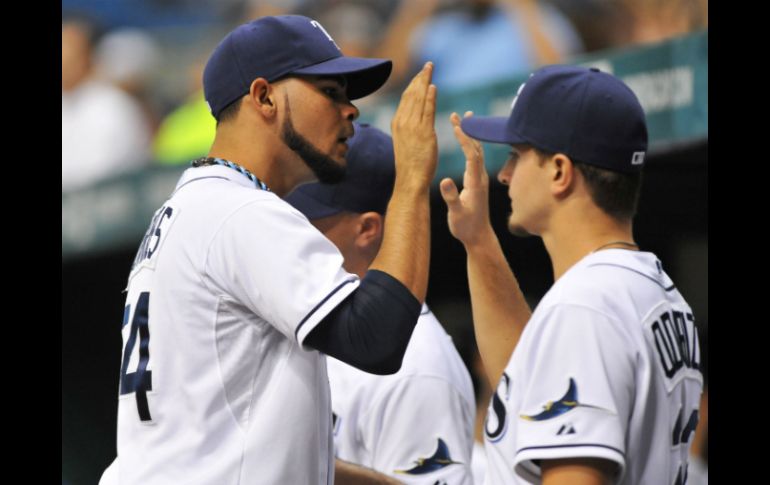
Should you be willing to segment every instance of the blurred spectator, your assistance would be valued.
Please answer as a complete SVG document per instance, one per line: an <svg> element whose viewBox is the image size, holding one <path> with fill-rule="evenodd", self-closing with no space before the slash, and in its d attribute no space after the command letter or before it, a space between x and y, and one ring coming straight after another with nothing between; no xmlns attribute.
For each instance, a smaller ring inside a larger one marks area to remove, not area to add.
<svg viewBox="0 0 770 485"><path fill-rule="evenodd" d="M161 55L158 43L146 31L136 28L122 28L107 33L98 44L96 50L96 76L118 87L131 96L139 103L143 110L146 118L150 121L154 133L159 123L158 109L154 106L151 97L151 93L153 77L161 64Z"/></svg>
<svg viewBox="0 0 770 485"><path fill-rule="evenodd" d="M139 105L127 94L105 81L97 79L94 75L93 62L93 48L97 30L93 24L82 18L69 18L62 21L62 192L69 191L87 186L105 177L144 165L149 161L150 128Z"/></svg>
<svg viewBox="0 0 770 485"><path fill-rule="evenodd" d="M628 20L628 27L621 32L617 45L650 43L662 41L672 37L679 36L707 26L707 3L699 0L619 0L620 7Z"/></svg>
<svg viewBox="0 0 770 485"><path fill-rule="evenodd" d="M315 17L324 27L344 53L349 56L368 56L374 49L377 41L381 35L385 25L383 20L376 8L366 3L357 2L339 2L321 9Z"/></svg>
<svg viewBox="0 0 770 485"><path fill-rule="evenodd" d="M452 3L442 11L437 13L448 2L439 0L421 0L416 2L402 1L376 56L394 59L394 70L388 85L396 88L418 66L429 60L435 63L433 81L440 90L466 89L514 76L530 70L538 65L558 63L570 56L582 51L582 41L568 19L553 6L536 0L464 0Z"/></svg>
<svg viewBox="0 0 770 485"><path fill-rule="evenodd" d="M209 51L203 57L189 68L188 96L185 102L165 117L160 125L153 143L153 155L156 162L162 164L170 165L187 163L191 160L207 154L214 139L216 123L204 98L202 86L202 73Z"/></svg>
<svg viewBox="0 0 770 485"><path fill-rule="evenodd" d="M153 150L154 160L160 164L169 165L184 164L207 153L214 139L216 123L209 110L201 89L189 97L187 101L164 118L153 144Z"/></svg>
<svg viewBox="0 0 770 485"><path fill-rule="evenodd" d="M237 23L245 23L263 16L269 16L293 14L305 14L302 10L312 3L311 0L246 0L242 2L241 12Z"/></svg>
<svg viewBox="0 0 770 485"><path fill-rule="evenodd" d="M214 139L216 123L210 112L201 89L189 97L186 102L170 113L162 122L153 144L153 150L154 160L160 164L169 165L184 164L196 158L206 155L212 144Z"/></svg>
<svg viewBox="0 0 770 485"><path fill-rule="evenodd" d="M189 93L182 105L176 108L162 120L153 142L153 158L158 164L169 165L186 164L191 160L207 154L214 139L216 123L210 112L204 97L202 86L202 75L205 63L215 46L212 45L189 69L187 93ZM248 0L241 4L236 24L241 24L263 16L291 14L304 5L307 0ZM347 55L355 55L344 50Z"/></svg>
<svg viewBox="0 0 770 485"><path fill-rule="evenodd" d="M662 41L669 38L708 28L708 0L550 0L569 16L580 33L588 52Z"/></svg>
<svg viewBox="0 0 770 485"><path fill-rule="evenodd" d="M372 3L360 1L351 1L329 2L325 6L317 5L315 13L311 12L311 17L319 21L331 36L342 51L348 56L367 57L377 56L377 44L386 29L386 20L382 14L382 10ZM365 110L367 106L373 106L381 102L384 91L380 90L365 98L355 100L354 104L360 109Z"/></svg>

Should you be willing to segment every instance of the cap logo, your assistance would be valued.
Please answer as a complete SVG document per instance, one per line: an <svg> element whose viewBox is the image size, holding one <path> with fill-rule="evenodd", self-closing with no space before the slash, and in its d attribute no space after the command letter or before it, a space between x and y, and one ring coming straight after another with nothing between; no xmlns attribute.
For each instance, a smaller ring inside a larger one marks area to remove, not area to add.
<svg viewBox="0 0 770 485"><path fill-rule="evenodd" d="M523 83L522 83L517 92L511 104L511 109L510 107L511 112L512 112L518 98L524 87L526 83L527 82Z"/></svg>
<svg viewBox="0 0 770 485"><path fill-rule="evenodd" d="M632 165L642 165L644 161L645 156L645 152L641 151L639 152L634 152L633 154L632 161Z"/></svg>
<svg viewBox="0 0 770 485"><path fill-rule="evenodd" d="M330 41L334 44L338 51L339 50L340 50L336 43L330 35L324 28L320 23L315 20L313 20L309 23L315 27L321 30L323 33L328 39Z"/></svg>

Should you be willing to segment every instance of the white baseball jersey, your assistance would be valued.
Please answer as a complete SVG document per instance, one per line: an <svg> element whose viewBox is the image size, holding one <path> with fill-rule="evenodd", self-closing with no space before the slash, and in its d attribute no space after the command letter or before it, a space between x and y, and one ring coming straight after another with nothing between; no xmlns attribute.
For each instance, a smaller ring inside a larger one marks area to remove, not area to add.
<svg viewBox="0 0 770 485"><path fill-rule="evenodd" d="M137 255L129 279L123 329L124 352L121 373L118 420L118 458L109 474L118 474L120 483L129 484L325 484L333 482L332 416L325 356L301 344L317 323L358 286L358 277L342 270L342 255L304 216L271 192L258 189L246 176L221 165L186 169L170 199L158 210Z"/></svg>
<svg viewBox="0 0 770 485"><path fill-rule="evenodd" d="M328 356L329 375L335 419L334 440L338 458L374 469L410 484L473 484L470 465L475 417L474 395L471 378L452 341L428 307L424 305L406 351L401 369L396 374L385 376L368 374Z"/></svg>
<svg viewBox="0 0 770 485"><path fill-rule="evenodd" d="M681 485L686 479L689 442L697 423L702 381L700 370L700 351L692 312L653 254L611 248L588 255L570 269L556 282L537 307L517 344L490 405L485 429L488 461L487 484L540 483L539 459L593 457L611 460L620 467L614 483L623 484Z"/></svg>
<svg viewBox="0 0 770 485"><path fill-rule="evenodd" d="M487 460L484 442L474 441L471 464L474 483L478 485L483 484L485 479L487 467Z"/></svg>

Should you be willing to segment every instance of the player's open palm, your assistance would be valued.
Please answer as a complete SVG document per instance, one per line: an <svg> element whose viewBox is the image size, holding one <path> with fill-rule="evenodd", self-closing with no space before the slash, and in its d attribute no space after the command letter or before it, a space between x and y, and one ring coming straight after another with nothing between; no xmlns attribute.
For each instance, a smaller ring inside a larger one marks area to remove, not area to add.
<svg viewBox="0 0 770 485"><path fill-rule="evenodd" d="M435 174L437 162L437 141L435 127L436 87L431 82L433 67L433 63L426 63L422 70L414 77L403 93L399 104L391 124L394 148L397 180L418 183L422 187L429 186Z"/></svg>
<svg viewBox="0 0 770 485"><path fill-rule="evenodd" d="M466 246L474 244L484 237L492 232L489 216L489 204L488 199L489 177L484 165L483 151L480 144L466 135L460 126L461 120L457 113L452 113L450 120L453 126L453 131L466 158L466 167L463 179L463 189L458 194L458 189L452 179L448 178L443 179L440 184L441 194L448 207L448 221L450 232ZM472 112L466 112L465 116L471 116Z"/></svg>

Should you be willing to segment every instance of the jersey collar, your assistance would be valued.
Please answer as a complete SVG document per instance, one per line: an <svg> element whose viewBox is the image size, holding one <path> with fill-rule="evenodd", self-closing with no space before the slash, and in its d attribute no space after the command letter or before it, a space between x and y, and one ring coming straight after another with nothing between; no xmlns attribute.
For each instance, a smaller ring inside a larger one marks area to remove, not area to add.
<svg viewBox="0 0 770 485"><path fill-rule="evenodd" d="M219 165L212 165L210 166L192 167L185 170L176 186L175 190L177 190L187 183L197 180L212 178L224 179L242 186L256 190L259 190L251 180L246 176L230 168Z"/></svg>

